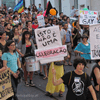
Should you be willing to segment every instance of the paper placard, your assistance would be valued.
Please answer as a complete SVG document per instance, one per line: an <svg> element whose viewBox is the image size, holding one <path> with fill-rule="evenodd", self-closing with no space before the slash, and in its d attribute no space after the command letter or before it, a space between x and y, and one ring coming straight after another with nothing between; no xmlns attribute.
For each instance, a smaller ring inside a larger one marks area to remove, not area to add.
<svg viewBox="0 0 100 100"><path fill-rule="evenodd" d="M79 12L80 16L79 20L79 24L84 25L91 25L99 23L98 22L97 17L98 19L98 12L96 11L88 11L80 10Z"/></svg>
<svg viewBox="0 0 100 100"><path fill-rule="evenodd" d="M42 15L38 16L37 15L37 19L38 21L39 27L44 26L45 26L44 16Z"/></svg>
<svg viewBox="0 0 100 100"><path fill-rule="evenodd" d="M96 24L98 25L91 25L90 28L90 46L91 54L91 58L92 60L99 59L100 59L100 24Z"/></svg>
<svg viewBox="0 0 100 100"><path fill-rule="evenodd" d="M9 71L10 70L5 70L4 72L0 73L0 100L5 100L14 95L11 83L11 75Z"/></svg>

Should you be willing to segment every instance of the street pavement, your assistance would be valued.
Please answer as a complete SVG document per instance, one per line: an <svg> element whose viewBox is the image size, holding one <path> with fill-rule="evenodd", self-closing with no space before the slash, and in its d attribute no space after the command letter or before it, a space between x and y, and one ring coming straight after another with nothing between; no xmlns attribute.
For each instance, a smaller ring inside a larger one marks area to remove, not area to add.
<svg viewBox="0 0 100 100"><path fill-rule="evenodd" d="M33 75L33 81L36 85L36 87L26 87L24 83L24 81L23 81L18 85L18 89L17 94L19 100L65 100L67 91L67 87L65 85L65 92L63 93L63 97L59 97L58 94L60 93L55 93L53 94L54 98L50 98L49 96L45 96L46 90L46 85L48 80L46 79L47 80L43 80L43 76L35 75ZM65 69L65 73L70 71L74 70L74 67L72 66L64 66ZM75 59L74 53L72 53L72 57L71 62L73 62L74 57Z"/></svg>

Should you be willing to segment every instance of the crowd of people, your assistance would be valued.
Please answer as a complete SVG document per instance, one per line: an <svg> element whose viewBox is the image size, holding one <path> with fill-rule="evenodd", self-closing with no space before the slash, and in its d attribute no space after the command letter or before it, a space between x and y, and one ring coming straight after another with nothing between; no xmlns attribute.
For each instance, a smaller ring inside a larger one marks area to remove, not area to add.
<svg viewBox="0 0 100 100"><path fill-rule="evenodd" d="M38 24L37 16L42 15L44 16L45 24L46 25L42 27L51 27L58 25L59 27L59 32L60 30L62 44L67 46L68 54L68 56L64 58L64 61L56 61L51 63L43 64L40 63L40 71L35 71L34 74L37 75L44 76L43 80L48 79L48 82L46 88L46 96L48 96L53 97L53 93L55 92L59 92L59 96L61 97L63 96L63 92L65 92L65 88L64 84L67 85L68 91L66 98L66 100L97 100L98 96L98 100L100 99L98 94L100 90L99 91L100 79L100 60L97 61L96 64L93 69L90 76L82 70L86 67L86 63L90 60L91 60L90 53L90 49L89 34L90 36L89 29L89 25L79 25L79 20L77 20L72 23L70 23L70 17L69 17L61 12L59 13L59 17L50 15L51 14L45 15L41 6L41 4L39 4L39 8L37 8L34 4L28 8L25 7L23 13L19 14L18 11L14 11L11 7L7 8L6 5L2 5L2 7L0 7L0 73L9 68L9 69L11 73L12 84L14 93L14 96L7 99L8 100L12 100L12 97L14 100L18 100L17 96L18 76L21 72L17 68L22 68L24 72L24 77L25 85L34 87L35 85L32 80L33 80L33 72L28 72L26 69L26 63L25 59L26 57L35 56L35 52L33 51L38 48L37 47L35 35L35 29L41 28ZM73 64L75 68L75 70L71 72L64 74L64 65L68 66L66 65L72 66L72 64L71 58L72 52L74 52L76 57L74 61ZM76 16L73 12L77 10L74 10L74 6L71 8L73 8L71 13L73 17L77 17ZM91 82L91 77L92 78L94 82L93 86ZM43 75L42 68L44 69L44 73ZM28 82L27 76L29 76L29 80ZM87 93L87 88L89 89L90 93L88 91ZM88 94L90 95L85 95Z"/></svg>

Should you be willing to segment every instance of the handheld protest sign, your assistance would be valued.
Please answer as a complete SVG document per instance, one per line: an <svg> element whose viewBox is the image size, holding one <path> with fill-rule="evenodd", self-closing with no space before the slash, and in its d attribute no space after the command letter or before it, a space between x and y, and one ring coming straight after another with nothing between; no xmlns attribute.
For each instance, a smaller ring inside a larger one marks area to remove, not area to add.
<svg viewBox="0 0 100 100"><path fill-rule="evenodd" d="M55 26L53 27L49 27L45 28L37 29L35 31L36 40L38 49L39 49L50 48L48 47L52 48L50 47L61 46L62 45L60 35L59 26Z"/></svg>
<svg viewBox="0 0 100 100"><path fill-rule="evenodd" d="M60 33L59 28L59 26L52 26L54 27L49 27L45 28L37 29L35 31L36 40L38 49L36 50L35 51L36 58L37 62L38 60L42 63L41 64L57 61L62 60L64 60L64 57L67 56L67 49L66 45L62 45Z"/></svg>
<svg viewBox="0 0 100 100"><path fill-rule="evenodd" d="M0 94L0 100L4 100L8 99L8 98L13 96L14 95L11 83L11 75L9 70L8 69L6 70L1 73L0 74L0 92L1 96Z"/></svg>
<svg viewBox="0 0 100 100"><path fill-rule="evenodd" d="M93 60L100 59L100 24L95 24L97 25L90 25L90 45L91 59Z"/></svg>
<svg viewBox="0 0 100 100"><path fill-rule="evenodd" d="M38 21L39 27L44 26L45 26L44 16L42 15L38 16L37 15L37 19Z"/></svg>
<svg viewBox="0 0 100 100"><path fill-rule="evenodd" d="M91 25L99 23L98 22L97 17L98 19L98 12L97 11L93 11L85 10L87 11L83 10L80 10L79 13L80 15L79 20L79 24L84 25Z"/></svg>

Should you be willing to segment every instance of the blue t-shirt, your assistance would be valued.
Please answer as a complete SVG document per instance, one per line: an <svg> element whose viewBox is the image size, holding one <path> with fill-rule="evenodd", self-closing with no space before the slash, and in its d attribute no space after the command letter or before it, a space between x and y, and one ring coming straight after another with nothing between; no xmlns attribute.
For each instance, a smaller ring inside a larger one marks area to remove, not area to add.
<svg viewBox="0 0 100 100"><path fill-rule="evenodd" d="M83 43L79 43L74 50L75 52L75 50L80 51L84 53L90 53L90 43L87 44L89 45L84 45ZM81 54L79 55L87 60L91 59L90 54Z"/></svg>
<svg viewBox="0 0 100 100"><path fill-rule="evenodd" d="M16 73L18 68L17 63L17 58L19 58L18 53L17 52L13 53L13 55L9 52L5 53L2 55L2 60L6 60L7 62L7 67L11 69L14 73Z"/></svg>
<svg viewBox="0 0 100 100"><path fill-rule="evenodd" d="M38 12L39 12L44 10L40 7L39 9L38 7Z"/></svg>
<svg viewBox="0 0 100 100"><path fill-rule="evenodd" d="M71 42L71 37L72 35L70 31L67 31L66 34L66 43L69 42Z"/></svg>

